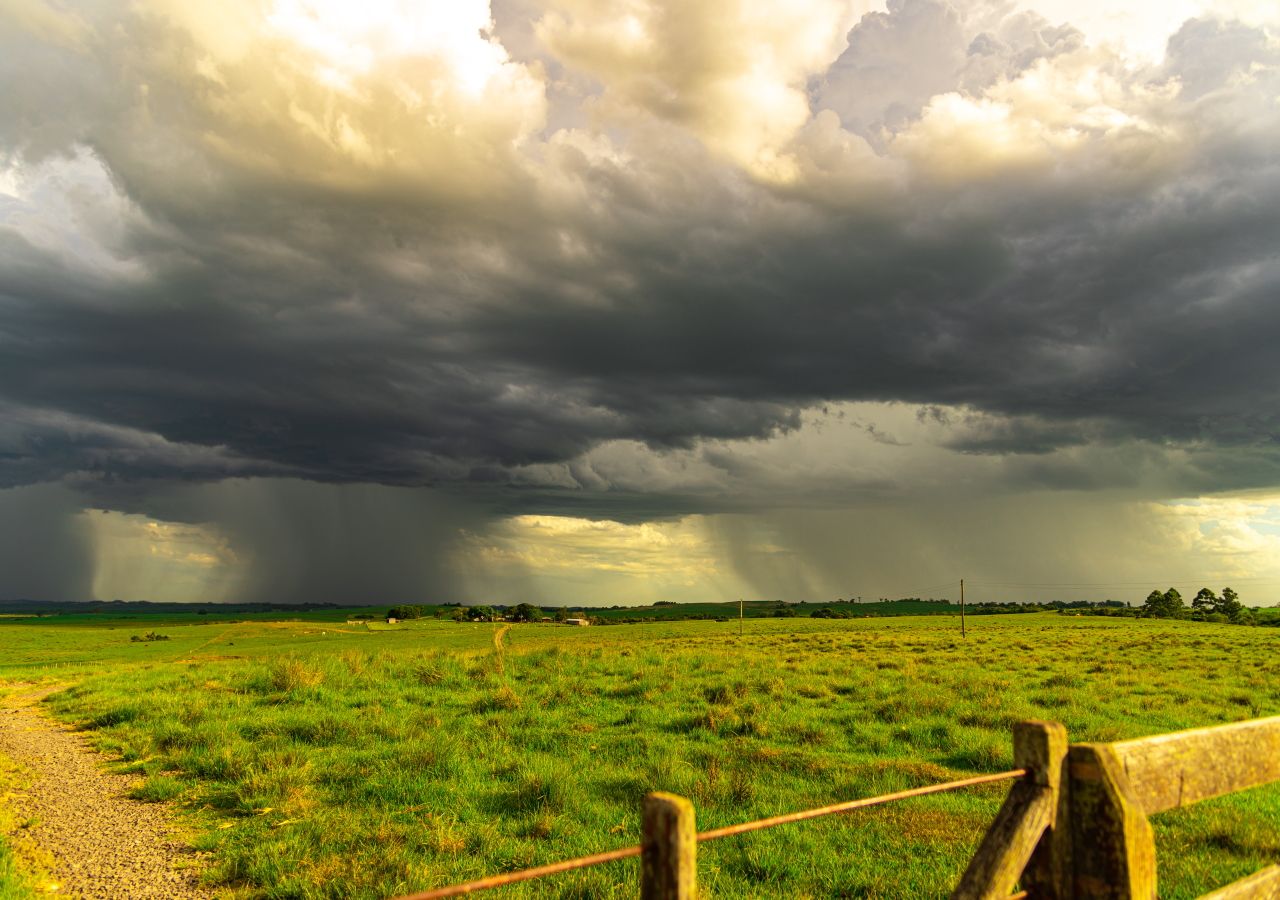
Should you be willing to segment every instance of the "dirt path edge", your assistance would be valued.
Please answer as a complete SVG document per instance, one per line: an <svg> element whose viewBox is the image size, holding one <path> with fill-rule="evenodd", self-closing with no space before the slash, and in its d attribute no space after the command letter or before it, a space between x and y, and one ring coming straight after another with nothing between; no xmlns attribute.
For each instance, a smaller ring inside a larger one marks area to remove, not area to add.
<svg viewBox="0 0 1280 900"><path fill-rule="evenodd" d="M140 802L127 796L137 777L106 772L107 757L91 748L82 733L49 717L39 703L64 686L9 684L9 692L0 701L0 751L23 770L23 785L9 797L14 819L24 825L22 838L36 847L59 896L78 897L84 900L210 900L216 895L198 882L204 858L182 839L173 810L165 804Z"/></svg>

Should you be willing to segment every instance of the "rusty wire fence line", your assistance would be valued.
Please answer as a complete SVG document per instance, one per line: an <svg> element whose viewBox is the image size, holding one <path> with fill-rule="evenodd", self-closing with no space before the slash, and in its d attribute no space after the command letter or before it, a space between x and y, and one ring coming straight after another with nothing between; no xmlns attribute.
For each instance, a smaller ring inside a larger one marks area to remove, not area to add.
<svg viewBox="0 0 1280 900"><path fill-rule="evenodd" d="M513 872L496 875L452 886L406 895L396 900L438 900L511 884L624 859L641 856L641 845L629 847Z"/></svg>
<svg viewBox="0 0 1280 900"><path fill-rule="evenodd" d="M702 842L806 820L911 798L994 782L1021 778L1027 774L1027 769L1015 769L1004 772L980 776L851 801L734 825L699 833L697 837L698 842Z"/></svg>
<svg viewBox="0 0 1280 900"><path fill-rule="evenodd" d="M700 843L792 823L884 804L896 801L991 783L1022 778L1028 774L1028 769L1020 768L998 773L979 776L850 801L733 825L698 833L695 840ZM640 856L643 848L639 845L628 847L480 879L455 885L401 896L395 900L440 900L560 873Z"/></svg>

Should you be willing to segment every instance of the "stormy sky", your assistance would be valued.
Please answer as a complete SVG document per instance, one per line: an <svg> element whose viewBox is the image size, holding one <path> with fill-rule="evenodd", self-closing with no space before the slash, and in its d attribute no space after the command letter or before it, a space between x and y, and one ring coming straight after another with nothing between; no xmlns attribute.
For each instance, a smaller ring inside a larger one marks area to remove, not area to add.
<svg viewBox="0 0 1280 900"><path fill-rule="evenodd" d="M1155 585L1234 584L1248 603L1280 600L1280 12L1267 0L1116 4L1092 0L778 0L445 0L229 0L223 3L0 0L0 598L628 603L658 600L946 595L966 576L979 599L1140 599Z"/></svg>

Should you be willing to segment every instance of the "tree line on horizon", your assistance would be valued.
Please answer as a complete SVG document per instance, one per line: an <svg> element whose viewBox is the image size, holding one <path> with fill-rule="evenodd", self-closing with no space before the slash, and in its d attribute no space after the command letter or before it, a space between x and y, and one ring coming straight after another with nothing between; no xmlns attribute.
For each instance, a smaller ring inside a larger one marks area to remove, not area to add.
<svg viewBox="0 0 1280 900"><path fill-rule="evenodd" d="M1225 586L1220 597L1211 588L1203 587L1197 592L1189 608L1176 588L1171 587L1162 593L1158 588L1151 591L1140 611L1143 617L1189 619L1198 621L1227 622L1234 624L1256 624L1256 616L1240 602L1237 592Z"/></svg>
<svg viewBox="0 0 1280 900"><path fill-rule="evenodd" d="M966 605L966 613L973 616L1052 612L1064 615L1093 615L1140 618L1166 618L1248 625L1280 625L1280 615L1249 609L1242 604L1236 591L1226 586L1220 596L1208 588L1201 588L1188 607L1177 589L1153 590L1141 606L1109 599L1101 601L1084 600L1035 602L1017 601L981 601ZM706 609L714 604L690 604L687 613L676 608L686 605L670 601L658 601L650 605L668 610L666 615L616 615L620 612L642 612L645 607L550 607L531 604L464 606L455 602L438 606L398 605L388 609L387 616L405 620L427 617L463 622L535 622L546 621L565 622L568 618L582 617L594 624L638 624L657 621L694 620L730 621L738 616ZM753 602L747 612L748 617L840 619L902 615L957 615L960 607L946 598L913 598L856 604L851 601L788 603L784 601Z"/></svg>

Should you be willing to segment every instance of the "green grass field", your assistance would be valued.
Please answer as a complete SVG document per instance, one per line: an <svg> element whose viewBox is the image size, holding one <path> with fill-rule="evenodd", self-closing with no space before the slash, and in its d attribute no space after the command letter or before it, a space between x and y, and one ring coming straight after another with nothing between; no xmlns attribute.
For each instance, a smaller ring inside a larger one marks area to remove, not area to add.
<svg viewBox="0 0 1280 900"><path fill-rule="evenodd" d="M1191 623L1035 614L977 618L965 640L950 617L748 620L743 638L736 623L704 621L589 628L537 625L500 626L421 620L399 626L348 626L335 614L286 622L55 618L0 620L0 680L65 683L48 703L55 715L90 729L97 744L139 775L138 797L178 802L215 862L209 877L238 897L382 897L638 842L640 799L648 790L666 789L694 800L701 829L1011 766L1011 724L1027 717L1064 721L1072 740L1112 740L1280 713L1280 630ZM942 897L952 888L1007 788L990 786L705 844L699 850L699 883L710 897ZM1280 785L1155 816L1163 897L1193 897L1280 858ZM634 860L497 891L493 897L633 897L637 888ZM131 642L152 629L170 640Z"/></svg>

